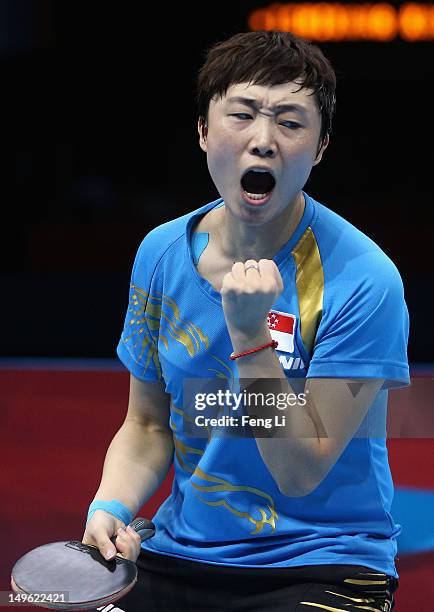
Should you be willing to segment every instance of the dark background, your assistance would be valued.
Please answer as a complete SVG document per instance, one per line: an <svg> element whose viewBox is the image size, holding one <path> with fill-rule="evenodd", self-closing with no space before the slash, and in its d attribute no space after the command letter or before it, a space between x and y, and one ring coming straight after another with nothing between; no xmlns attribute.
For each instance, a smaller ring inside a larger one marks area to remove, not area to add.
<svg viewBox="0 0 434 612"><path fill-rule="evenodd" d="M150 229L218 197L207 170L206 159L196 141L195 78L208 46L239 31L246 31L249 11L268 2L232 1L175 4L109 3L42 0L4 0L0 1L1 153L1 263L2 313L1 354L6 357L114 357L126 310L131 267L138 244ZM409 359L414 362L434 362L432 245L434 241L433 208L433 42L408 43L398 39L389 43L360 42L320 44L338 72L337 110L331 144L305 188L308 193L352 222L381 246L397 265L403 278L411 320Z"/></svg>

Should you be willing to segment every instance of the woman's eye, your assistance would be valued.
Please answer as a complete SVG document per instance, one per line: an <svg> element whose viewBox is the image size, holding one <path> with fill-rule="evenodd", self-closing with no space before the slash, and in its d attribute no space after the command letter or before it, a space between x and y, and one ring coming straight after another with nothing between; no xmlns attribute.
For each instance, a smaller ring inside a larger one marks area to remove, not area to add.
<svg viewBox="0 0 434 612"><path fill-rule="evenodd" d="M292 121L283 121L279 124L290 129L297 129L301 127L301 125L296 122ZM238 119L242 120L246 120L253 119L251 115L247 113L233 113L229 115L235 117Z"/></svg>
<svg viewBox="0 0 434 612"><path fill-rule="evenodd" d="M247 119L251 119L252 118L251 115L250 115L246 113L234 113L236 114L231 114L231 116L234 116L238 118L243 120Z"/></svg>
<svg viewBox="0 0 434 612"><path fill-rule="evenodd" d="M300 127L301 127L300 124L297 123L292 121L284 121L280 124L288 128L292 129L296 129Z"/></svg>

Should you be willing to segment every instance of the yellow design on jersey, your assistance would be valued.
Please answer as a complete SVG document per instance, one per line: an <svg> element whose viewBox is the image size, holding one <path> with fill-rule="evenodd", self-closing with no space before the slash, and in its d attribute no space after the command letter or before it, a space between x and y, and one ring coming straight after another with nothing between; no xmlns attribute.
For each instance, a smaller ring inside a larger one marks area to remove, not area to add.
<svg viewBox="0 0 434 612"><path fill-rule="evenodd" d="M308 227L294 248L292 252L296 266L296 284L298 297L300 318L300 330L303 342L308 354L312 355L317 330L322 314L323 307L324 285L324 274L319 249L314 235L312 229Z"/></svg>
<svg viewBox="0 0 434 612"><path fill-rule="evenodd" d="M170 422L173 433L173 438L175 450L175 454L181 467L186 471L192 474L194 471L200 458L204 454L204 450L190 446L181 441L177 434L177 427L171 416ZM189 422L193 422L193 419L183 410L178 408L171 402L171 411L176 414L180 415L184 419ZM189 454L199 456L197 462L187 461L186 456ZM206 427L209 442L211 434L209 427Z"/></svg>
<svg viewBox="0 0 434 612"><path fill-rule="evenodd" d="M258 508L261 515L261 520L254 519L251 515L246 512L242 512L237 510L229 505L226 500L221 500L213 502L204 500L197 496L202 502L210 506L220 506L224 507L232 513L241 518L246 518L255 525L255 529L250 533L254 535L261 532L265 524L270 524L274 532L275 528L275 519L277 518L277 514L273 508L269 506L266 506L270 512L270 515L267 519L266 512L262 508Z"/></svg>
<svg viewBox="0 0 434 612"><path fill-rule="evenodd" d="M136 363L143 367L143 375L145 374L152 360L161 381L162 377L161 366L158 357L158 337L162 318L167 322L167 333L169 337L185 346L190 357L192 357L203 349L207 349L209 345L209 340L202 330L188 320L181 318L178 305L169 297L161 293L151 294L134 285L131 285L132 294L130 300L128 311L133 316L127 321L122 338L124 344L132 343L132 349L138 349L139 353L137 357L137 351L130 351L131 356ZM169 342L167 336L161 336L164 347L169 351ZM146 350L149 351L144 366L141 360Z"/></svg>
<svg viewBox="0 0 434 612"><path fill-rule="evenodd" d="M195 454L199 456L198 460L203 456L204 452L203 450L188 446L180 440L174 432L173 438L176 456L181 467L186 471L193 474L197 466L197 463L193 463L185 460L186 454Z"/></svg>
<svg viewBox="0 0 434 612"><path fill-rule="evenodd" d="M267 523L271 526L272 531L275 531L278 516L275 507L274 501L269 494L256 488L245 485L235 485L221 478L207 474L203 470L197 466L193 475L203 480L214 484L203 486L191 481L191 485L197 490L206 493L210 493L223 492L227 493L236 492L247 492L267 500L266 508L270 511L268 518L265 509L259 506L258 510L262 519L256 519L249 513L235 508L227 502L227 498L214 501L210 501L197 496L200 501L211 506L222 506L240 518L246 518L255 525L255 529L251 533L252 535L261 532Z"/></svg>
<svg viewBox="0 0 434 612"><path fill-rule="evenodd" d="M234 382L234 374L232 368L220 358L213 354L209 356L216 360L219 364L223 366L223 370L218 370L214 368L209 368L207 370L215 373L216 377L228 380L232 383Z"/></svg>

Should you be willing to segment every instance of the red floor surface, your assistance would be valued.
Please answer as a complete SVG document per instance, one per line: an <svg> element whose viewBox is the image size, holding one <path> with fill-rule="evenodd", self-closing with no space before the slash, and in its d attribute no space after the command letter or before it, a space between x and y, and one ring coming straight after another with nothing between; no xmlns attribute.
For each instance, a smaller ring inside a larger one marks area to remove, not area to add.
<svg viewBox="0 0 434 612"><path fill-rule="evenodd" d="M10 571L14 562L31 548L54 540L81 539L88 506L98 486L105 454L110 441L126 414L128 394L128 374L124 372L9 370L0 370L0 415L2 450L2 463L0 487L1 502L0 509L2 554L0 568L0 592L9 590ZM434 552L410 557L398 557L397 566L401 578L395 610L399 612L432 612L434 608ZM433 440L414 440L396 439L388 441L390 462L395 481L406 481L406 475L420 472L433 474ZM139 514L150 518L170 491L170 474L160 490ZM421 460L421 447L426 449L425 462ZM413 452L417 446L419 453Z"/></svg>

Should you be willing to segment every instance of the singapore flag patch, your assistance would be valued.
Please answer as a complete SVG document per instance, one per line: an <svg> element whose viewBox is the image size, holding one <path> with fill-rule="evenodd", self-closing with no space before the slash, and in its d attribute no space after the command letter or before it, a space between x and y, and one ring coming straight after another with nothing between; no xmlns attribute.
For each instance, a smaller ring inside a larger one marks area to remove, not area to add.
<svg viewBox="0 0 434 612"><path fill-rule="evenodd" d="M296 318L294 315L273 310L268 313L267 322L271 337L278 342L277 350L288 353L294 353L294 336L295 332Z"/></svg>

